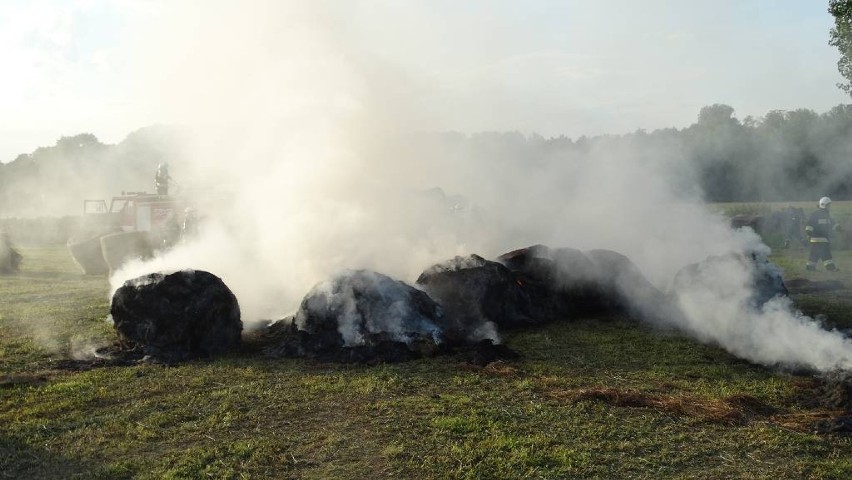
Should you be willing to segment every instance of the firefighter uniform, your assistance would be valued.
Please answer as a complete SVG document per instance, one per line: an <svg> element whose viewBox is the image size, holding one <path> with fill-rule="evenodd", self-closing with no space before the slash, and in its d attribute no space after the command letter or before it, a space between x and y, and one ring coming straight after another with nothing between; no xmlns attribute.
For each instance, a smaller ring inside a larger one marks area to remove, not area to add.
<svg viewBox="0 0 852 480"><path fill-rule="evenodd" d="M830 216L828 208L819 208L809 216L806 224L805 231L808 236L808 241L810 249L808 261L806 265L807 270L815 270L818 261L822 260L826 270L833 271L837 270L830 249L830 234L832 230L837 230L838 226Z"/></svg>

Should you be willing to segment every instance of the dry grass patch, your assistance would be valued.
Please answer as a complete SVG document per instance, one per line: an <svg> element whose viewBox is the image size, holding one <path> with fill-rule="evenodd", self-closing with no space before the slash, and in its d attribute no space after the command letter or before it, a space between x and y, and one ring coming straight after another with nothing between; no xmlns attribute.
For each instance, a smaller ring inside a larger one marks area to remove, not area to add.
<svg viewBox="0 0 852 480"><path fill-rule="evenodd" d="M729 424L744 424L756 418L763 418L775 412L775 408L752 396L743 394L734 395L719 399L708 399L682 393L668 394L644 392L639 390L601 387L552 391L548 394L554 398L575 402L588 401L600 401L610 405L619 407L650 408L680 415L695 417L707 421Z"/></svg>
<svg viewBox="0 0 852 480"><path fill-rule="evenodd" d="M488 363L485 367L467 363L458 364L458 370L473 372L485 376L512 377L519 375L519 370L516 366L500 360Z"/></svg>

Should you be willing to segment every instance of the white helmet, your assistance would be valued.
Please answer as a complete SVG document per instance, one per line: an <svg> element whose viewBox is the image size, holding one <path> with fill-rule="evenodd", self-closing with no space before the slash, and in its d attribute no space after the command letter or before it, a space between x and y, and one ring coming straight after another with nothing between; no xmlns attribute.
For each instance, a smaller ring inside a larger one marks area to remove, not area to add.
<svg viewBox="0 0 852 480"><path fill-rule="evenodd" d="M826 208L830 205L832 201L829 197L822 197L819 201L819 208Z"/></svg>

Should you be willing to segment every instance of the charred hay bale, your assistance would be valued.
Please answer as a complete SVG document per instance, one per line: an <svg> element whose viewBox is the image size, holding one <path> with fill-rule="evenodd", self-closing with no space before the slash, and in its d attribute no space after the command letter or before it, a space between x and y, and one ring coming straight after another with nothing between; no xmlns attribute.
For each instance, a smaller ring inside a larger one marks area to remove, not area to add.
<svg viewBox="0 0 852 480"><path fill-rule="evenodd" d="M540 321L531 315L531 299L516 277L510 270L500 263L488 261L477 255L471 255L467 257L457 257L426 269L419 277L416 282L430 297L438 302L444 310L447 321L453 323L451 331L460 333L466 338L481 339L484 332L493 330L489 322L504 328L515 328L531 325Z"/></svg>
<svg viewBox="0 0 852 480"><path fill-rule="evenodd" d="M595 282L607 309L625 312L644 319L652 319L658 315L664 314L663 309L666 303L665 295L650 282L630 259L624 255L610 250L597 249L584 252L596 267L595 274Z"/></svg>
<svg viewBox="0 0 852 480"><path fill-rule="evenodd" d="M330 335L312 334L298 328L292 316L273 323L263 330L257 342L261 345L261 349L266 356L274 358L291 357L309 358L328 362L373 364L378 363L396 363L411 360L426 355L432 355L443 351L442 346L423 339L407 343L387 338L373 337L371 343L346 347L332 342Z"/></svg>
<svg viewBox="0 0 852 480"><path fill-rule="evenodd" d="M108 268L110 276L124 263L129 260L138 259L145 259L153 256L153 252L149 232L137 231L131 232L122 232L105 235L100 238L101 249L103 258Z"/></svg>
<svg viewBox="0 0 852 480"><path fill-rule="evenodd" d="M299 356L337 360L366 361L373 359L387 360L381 355L390 349L397 356L428 354L447 342L442 308L424 292L386 276L368 270L347 270L329 280L317 284L304 298L292 322L285 322L279 327L281 342L266 349L273 356Z"/></svg>
<svg viewBox="0 0 852 480"><path fill-rule="evenodd" d="M591 261L579 250L565 248L556 250L543 245L536 245L512 251L500 256L496 259L515 274L524 290L531 299L533 317L545 321L570 317L596 311L600 303L593 281L595 268Z"/></svg>
<svg viewBox="0 0 852 480"><path fill-rule="evenodd" d="M788 292L779 268L768 260L764 254L757 252L733 253L709 257L699 263L688 265L676 273L672 287L674 294L681 295L703 291L709 292L718 298L728 298L733 301L744 296L747 304L757 309L776 296L787 296Z"/></svg>
<svg viewBox="0 0 852 480"><path fill-rule="evenodd" d="M550 249L542 244L504 254L497 259L517 275L539 309L539 313L547 318L560 318L584 315L594 315L612 313L628 313L634 315L647 315L651 311L648 306L662 301L664 295L652 285L626 256L607 250L593 250L585 252L569 248Z"/></svg>
<svg viewBox="0 0 852 480"><path fill-rule="evenodd" d="M113 295L110 311L115 328L122 342L129 348L142 348L146 354L164 361L179 361L190 358L211 356L223 353L239 345L242 327L237 299L220 278L208 272L199 270L184 270L170 274L154 273L126 281Z"/></svg>
<svg viewBox="0 0 852 480"><path fill-rule="evenodd" d="M0 233L0 274L10 274L18 272L23 258L21 254L14 249L6 233Z"/></svg>

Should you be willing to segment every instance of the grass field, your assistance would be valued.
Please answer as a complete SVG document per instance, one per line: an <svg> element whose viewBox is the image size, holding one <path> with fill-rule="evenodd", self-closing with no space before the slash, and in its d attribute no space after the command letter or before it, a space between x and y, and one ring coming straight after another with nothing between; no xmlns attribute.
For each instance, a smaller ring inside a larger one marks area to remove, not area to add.
<svg viewBox="0 0 852 480"><path fill-rule="evenodd" d="M197 361L178 366L144 365L73 371L61 361L91 343L111 341L106 279L79 275L63 247L24 248L24 270L17 276L0 277L0 478L436 478L852 478L852 438L812 433L811 422L832 413L810 404L810 378L776 372L738 360L718 348L636 324L625 318L588 319L507 335L505 342L523 356L518 363L473 367L454 357L429 358L401 364L370 366L322 364L301 360L271 360L238 354L211 361ZM829 326L852 328L852 288L793 297L806 314L826 314ZM789 278L804 276L804 250L781 250L772 257ZM837 252L841 274L815 273L810 279L839 279L852 287L852 251Z"/></svg>

